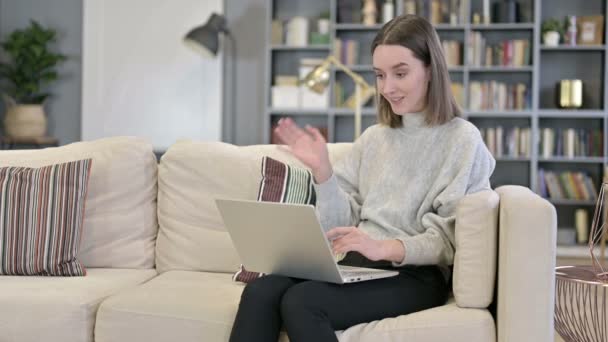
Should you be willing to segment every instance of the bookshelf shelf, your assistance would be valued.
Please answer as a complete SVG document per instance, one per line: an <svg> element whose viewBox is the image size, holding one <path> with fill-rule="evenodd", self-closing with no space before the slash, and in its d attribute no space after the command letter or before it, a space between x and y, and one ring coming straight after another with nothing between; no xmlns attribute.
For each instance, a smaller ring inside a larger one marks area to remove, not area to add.
<svg viewBox="0 0 608 342"><path fill-rule="evenodd" d="M570 119L593 118L605 118L606 115L604 111L595 110L546 110L540 109L542 110L538 110L538 116L541 118L561 118Z"/></svg>
<svg viewBox="0 0 608 342"><path fill-rule="evenodd" d="M326 115L328 109L320 109L298 108L270 108L266 110L273 115L315 115L322 116Z"/></svg>
<svg viewBox="0 0 608 342"><path fill-rule="evenodd" d="M586 243L585 245L557 245L556 253L558 257L571 258L587 258L591 263L591 257L589 247ZM600 256L598 248L594 252L598 258ZM574 229L574 226L569 228ZM608 254L605 258L608 259Z"/></svg>
<svg viewBox="0 0 608 342"><path fill-rule="evenodd" d="M555 205L568 206L592 206L596 204L596 200L586 200L564 199L555 199L547 198L548 201Z"/></svg>
<svg viewBox="0 0 608 342"><path fill-rule="evenodd" d="M603 51L606 49L605 45L581 45L571 46L567 45L553 46L547 46L543 45L542 47L541 45L541 51L549 52L556 51Z"/></svg>
<svg viewBox="0 0 608 342"><path fill-rule="evenodd" d="M553 157L549 158L539 158L538 161L540 162L563 163L582 163L599 164L603 164L604 162L604 158L602 157L575 157L571 158L567 157Z"/></svg>
<svg viewBox="0 0 608 342"><path fill-rule="evenodd" d="M467 67L465 66L448 66L448 71L451 72L465 72L467 69Z"/></svg>
<svg viewBox="0 0 608 342"><path fill-rule="evenodd" d="M354 110L349 108L337 107L333 107L330 111L336 115L345 116L354 116ZM363 116L375 116L376 114L376 108L364 107L361 112Z"/></svg>
<svg viewBox="0 0 608 342"><path fill-rule="evenodd" d="M373 65L371 64L359 64L355 65L347 65L348 68L355 72L369 72L373 71ZM340 69L332 66L331 70L335 72L344 72Z"/></svg>
<svg viewBox="0 0 608 342"><path fill-rule="evenodd" d="M535 23L501 23L499 24L471 24L471 30L487 30L491 31L492 30L501 31L524 30L531 30L535 28Z"/></svg>
<svg viewBox="0 0 608 342"><path fill-rule="evenodd" d="M377 25L367 25L355 23L339 23L334 25L335 30L342 31L376 31L380 29L384 25L375 24Z"/></svg>
<svg viewBox="0 0 608 342"><path fill-rule="evenodd" d="M299 46L281 45L274 45L270 47L271 50L276 51L324 51L329 50L332 48L328 45L320 44L318 45Z"/></svg>
<svg viewBox="0 0 608 342"><path fill-rule="evenodd" d="M486 66L484 67L470 67L467 69L471 72L479 73L488 72L533 72L535 67L531 66L514 67L510 66Z"/></svg>
<svg viewBox="0 0 608 342"><path fill-rule="evenodd" d="M498 162L529 162L531 161L530 158L520 157L507 157L503 156L501 157L495 157L495 160Z"/></svg>
<svg viewBox="0 0 608 342"><path fill-rule="evenodd" d="M436 30L441 31L457 31L464 30L466 29L466 25L462 24L453 24L455 25L449 24L439 24L435 25Z"/></svg>
<svg viewBox="0 0 608 342"><path fill-rule="evenodd" d="M473 118L528 118L533 116L533 112L528 110L524 111L510 111L464 111L465 116Z"/></svg>

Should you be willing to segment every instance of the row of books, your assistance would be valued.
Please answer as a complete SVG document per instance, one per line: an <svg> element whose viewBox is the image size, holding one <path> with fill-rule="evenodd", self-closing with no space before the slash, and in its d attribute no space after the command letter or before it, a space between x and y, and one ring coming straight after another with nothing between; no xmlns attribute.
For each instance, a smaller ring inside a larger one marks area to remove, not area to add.
<svg viewBox="0 0 608 342"><path fill-rule="evenodd" d="M597 189L591 177L587 173L570 171L558 172L541 169L538 170L539 191L541 196L546 198L557 199L593 200L597 199Z"/></svg>
<svg viewBox="0 0 608 342"><path fill-rule="evenodd" d="M578 157L599 157L603 156L603 132L599 129L582 129L569 128L565 129L559 128L542 128L539 150L543 158L549 158L555 156L560 156L569 158Z"/></svg>
<svg viewBox="0 0 608 342"><path fill-rule="evenodd" d="M530 65L530 45L528 40L524 39L505 40L496 44L488 44L486 40L480 32L471 32L468 47L468 65L475 66L505 66L518 67Z"/></svg>
<svg viewBox="0 0 608 342"><path fill-rule="evenodd" d="M346 65L353 65L358 64L359 58L359 41L352 39L335 39L334 44L334 56L339 59L340 62Z"/></svg>
<svg viewBox="0 0 608 342"><path fill-rule="evenodd" d="M444 40L440 43L442 43L442 47L446 61L448 67L453 66L458 66L462 65L462 42L455 40Z"/></svg>
<svg viewBox="0 0 608 342"><path fill-rule="evenodd" d="M480 128L481 135L488 149L495 158L506 157L524 157L528 158L531 154L531 132L529 127L507 127L498 126L494 127Z"/></svg>
<svg viewBox="0 0 608 342"><path fill-rule="evenodd" d="M440 24L452 24L452 25L465 23L466 13L468 9L468 0L403 0L403 6L404 14L415 14L423 17L430 21L433 25Z"/></svg>
<svg viewBox="0 0 608 342"><path fill-rule="evenodd" d="M474 111L485 110L523 110L531 108L531 95L528 86L523 83L509 84L497 81L472 81L469 85L469 108Z"/></svg>

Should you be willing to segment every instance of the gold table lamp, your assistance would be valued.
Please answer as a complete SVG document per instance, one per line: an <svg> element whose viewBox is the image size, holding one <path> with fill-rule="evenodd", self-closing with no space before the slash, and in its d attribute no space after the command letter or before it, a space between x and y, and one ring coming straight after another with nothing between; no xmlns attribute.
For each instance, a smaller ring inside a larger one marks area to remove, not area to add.
<svg viewBox="0 0 608 342"><path fill-rule="evenodd" d="M300 83L305 85L310 89L320 94L325 90L329 83L330 77L330 69L331 65L334 65L345 73L354 81L355 85L354 106L350 106L353 102L349 99L345 103L355 110L354 121L354 139L357 139L361 133L361 114L363 99L367 100L375 93L375 89L364 80L363 77L353 71L343 64L333 55L329 55L322 63L318 65L301 80Z"/></svg>

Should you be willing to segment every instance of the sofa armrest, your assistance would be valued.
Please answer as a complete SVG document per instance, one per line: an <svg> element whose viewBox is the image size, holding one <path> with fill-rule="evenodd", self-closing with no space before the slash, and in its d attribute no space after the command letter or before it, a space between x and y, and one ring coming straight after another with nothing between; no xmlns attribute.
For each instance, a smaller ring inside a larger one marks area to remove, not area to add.
<svg viewBox="0 0 608 342"><path fill-rule="evenodd" d="M497 327L497 342L525 341L554 342L554 304L555 282L554 274L556 254L556 240L557 220L554 206L524 186L501 186L495 190L500 195L498 277Z"/></svg>

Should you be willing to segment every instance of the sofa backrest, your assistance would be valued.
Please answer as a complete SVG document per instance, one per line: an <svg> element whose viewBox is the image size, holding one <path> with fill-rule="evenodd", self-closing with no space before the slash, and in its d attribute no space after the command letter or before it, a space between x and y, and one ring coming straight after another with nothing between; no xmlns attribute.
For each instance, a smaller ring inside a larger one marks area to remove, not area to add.
<svg viewBox="0 0 608 342"><path fill-rule="evenodd" d="M160 273L170 270L189 270L223 272L235 272L240 262L214 202L215 198L227 198L255 200L261 178L261 162L264 155L287 163L303 167L299 161L276 145L257 145L241 147L223 143L209 142L180 141L170 147L162 157L159 166L158 205L159 232L157 241L156 256L157 269ZM330 144L329 149L332 162L338 160L349 148L351 144Z"/></svg>
<svg viewBox="0 0 608 342"><path fill-rule="evenodd" d="M259 145L240 147L223 143L182 141L171 146L161 159L159 166L158 208L159 230L156 253L157 270L162 273L174 269L222 272L234 272L240 263L214 202L215 198L256 199L261 177L261 159L266 155L293 165L302 166L295 158L275 145ZM457 208L454 291L457 303L464 307L487 307L492 301L496 276L497 225L499 204L498 196L492 189L466 196ZM329 144L330 158L335 163L350 149L351 144Z"/></svg>
<svg viewBox="0 0 608 342"><path fill-rule="evenodd" d="M156 212L157 178L157 164L151 145L142 139L131 137L116 137L87 142L79 142L59 147L40 150L0 151L0 166L14 166L35 167L88 158L92 159L88 193L86 199L82 239L78 259L87 267L140 268L154 268L154 248L158 226Z"/></svg>

